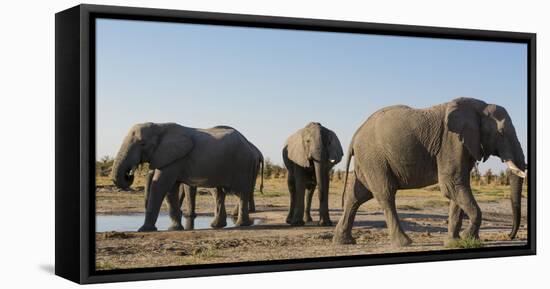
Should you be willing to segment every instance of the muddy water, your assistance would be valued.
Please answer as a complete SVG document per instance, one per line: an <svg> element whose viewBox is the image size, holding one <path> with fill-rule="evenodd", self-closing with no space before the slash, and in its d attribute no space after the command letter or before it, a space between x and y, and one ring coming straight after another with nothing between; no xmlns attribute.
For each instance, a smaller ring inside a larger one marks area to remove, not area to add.
<svg viewBox="0 0 550 289"><path fill-rule="evenodd" d="M144 214L129 214L125 215L96 215L96 232L121 231L137 231L143 224L145 218ZM192 221L182 217L182 223L185 229L211 229L210 224L214 216L198 216ZM161 213L157 220L156 226L159 231L167 230L172 223L167 213ZM233 218L227 218L227 227L235 227ZM255 225L259 223L261 219L252 219Z"/></svg>

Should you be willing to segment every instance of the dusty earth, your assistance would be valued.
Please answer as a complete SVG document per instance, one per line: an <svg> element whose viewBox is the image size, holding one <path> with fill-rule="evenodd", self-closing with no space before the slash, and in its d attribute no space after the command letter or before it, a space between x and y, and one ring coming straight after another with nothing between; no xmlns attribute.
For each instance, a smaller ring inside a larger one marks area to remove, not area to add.
<svg viewBox="0 0 550 289"><path fill-rule="evenodd" d="M447 234L447 215L448 203L435 186L417 190L399 191L397 198L398 210L403 227L414 243L409 247L395 248L391 246L385 225L384 216L374 199L362 205L354 223L353 234L357 245L333 245L331 240L334 227L319 227L315 221L303 227L291 227L285 223L288 206L288 196L284 179L269 179L262 194L255 192L257 212L251 214L251 218L260 218L260 224L244 228L209 229L178 231L162 231L149 233L127 232L112 232L96 233L96 266L98 270L168 266L195 264L218 263L322 257L327 256L356 255L450 249L443 244ZM526 217L527 209L525 188L522 206L522 225L516 239L511 241L507 235L511 229L511 207L508 197L509 189L505 186L474 187L474 193L484 214L480 235L483 247L525 245L527 238ZM120 191L107 184L98 186L96 193L96 214L117 214L143 213L143 187L138 184L132 191ZM330 198L330 216L335 226L341 215L340 198L342 182L336 180L331 183ZM199 215L212 215L214 200L209 193L203 192L197 196L197 211ZM237 198L229 195L226 202L228 212L236 205ZM314 195L312 215L315 220L319 219L316 210L318 203ZM164 203L162 210L167 211Z"/></svg>

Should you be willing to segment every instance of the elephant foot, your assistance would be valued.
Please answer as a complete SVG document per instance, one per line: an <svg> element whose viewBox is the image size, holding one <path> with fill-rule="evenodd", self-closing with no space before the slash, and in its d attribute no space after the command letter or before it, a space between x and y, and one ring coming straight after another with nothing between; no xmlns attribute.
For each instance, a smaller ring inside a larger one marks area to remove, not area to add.
<svg viewBox="0 0 550 289"><path fill-rule="evenodd" d="M402 247L409 246L411 243L412 245L412 240L407 236L404 234L399 234L394 238L392 240L392 245L395 247Z"/></svg>
<svg viewBox="0 0 550 289"><path fill-rule="evenodd" d="M249 226L253 224L251 220L247 218L245 219L238 219L235 223L235 225L236 227Z"/></svg>
<svg viewBox="0 0 550 289"><path fill-rule="evenodd" d="M285 221L287 224L291 224L292 222L292 218L289 214L289 217L288 215Z"/></svg>
<svg viewBox="0 0 550 289"><path fill-rule="evenodd" d="M460 237L462 239L473 239L478 240L479 238L479 227L470 225L467 229L461 232Z"/></svg>
<svg viewBox="0 0 550 289"><path fill-rule="evenodd" d="M306 214L308 215L305 215L303 220L305 223L312 222L313 220L311 216L312 215Z"/></svg>
<svg viewBox="0 0 550 289"><path fill-rule="evenodd" d="M297 220L295 221L291 220L291 222L289 224L292 226L304 226L305 224L306 223L302 220Z"/></svg>
<svg viewBox="0 0 550 289"><path fill-rule="evenodd" d="M194 229L194 222L195 218L194 217L190 217L185 219L185 228L186 230L190 230Z"/></svg>
<svg viewBox="0 0 550 289"><path fill-rule="evenodd" d="M156 226L152 225L151 226L149 225L145 225L141 226L138 230L138 232L152 232L157 231L157 230Z"/></svg>
<svg viewBox="0 0 550 289"><path fill-rule="evenodd" d="M351 234L339 233L335 233L332 240L333 244L338 245L351 245L356 244L356 241L352 238Z"/></svg>
<svg viewBox="0 0 550 289"><path fill-rule="evenodd" d="M320 220L318 224L320 225L318 226L332 226L333 224L331 220L327 218L324 218Z"/></svg>
<svg viewBox="0 0 550 289"><path fill-rule="evenodd" d="M180 231L184 230L184 229L183 225L179 224L175 224L177 225L172 225L167 229L170 231Z"/></svg>
<svg viewBox="0 0 550 289"><path fill-rule="evenodd" d="M226 226L227 224L226 218L216 218L211 222L210 226L213 228L222 228Z"/></svg>

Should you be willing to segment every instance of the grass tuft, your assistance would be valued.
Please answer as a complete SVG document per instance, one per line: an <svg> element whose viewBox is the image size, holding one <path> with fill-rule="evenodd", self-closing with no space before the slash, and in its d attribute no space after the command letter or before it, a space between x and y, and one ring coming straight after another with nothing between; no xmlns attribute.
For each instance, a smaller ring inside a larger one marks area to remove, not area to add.
<svg viewBox="0 0 550 289"><path fill-rule="evenodd" d="M445 247L452 249L466 249L477 248L481 248L483 247L483 243L480 239L476 239L472 237L466 237L468 238L452 240L445 244Z"/></svg>
<svg viewBox="0 0 550 289"><path fill-rule="evenodd" d="M203 247L198 247L193 250L192 255L195 258L204 259L208 259L217 257L218 255L215 249L211 248Z"/></svg>

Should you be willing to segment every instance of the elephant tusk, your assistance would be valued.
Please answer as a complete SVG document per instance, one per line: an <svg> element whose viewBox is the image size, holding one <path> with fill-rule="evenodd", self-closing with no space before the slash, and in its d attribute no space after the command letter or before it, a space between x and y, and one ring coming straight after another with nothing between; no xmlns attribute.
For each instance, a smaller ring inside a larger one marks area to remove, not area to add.
<svg viewBox="0 0 550 289"><path fill-rule="evenodd" d="M336 160L332 159L328 161L330 161L330 163L335 163L335 161Z"/></svg>
<svg viewBox="0 0 550 289"><path fill-rule="evenodd" d="M519 177L524 178L526 178L526 172L524 172L516 166L513 162L514 161L509 160L505 162L507 163L506 164L511 171L513 173Z"/></svg>

